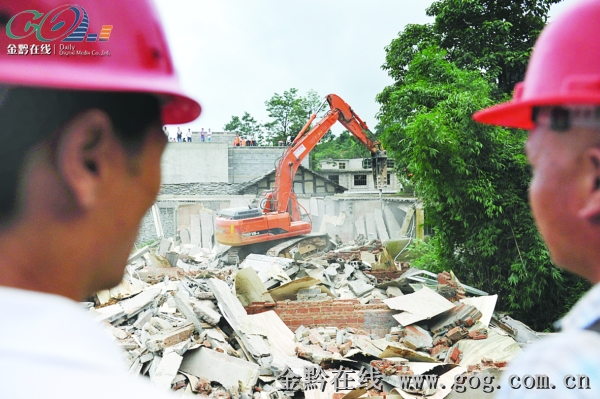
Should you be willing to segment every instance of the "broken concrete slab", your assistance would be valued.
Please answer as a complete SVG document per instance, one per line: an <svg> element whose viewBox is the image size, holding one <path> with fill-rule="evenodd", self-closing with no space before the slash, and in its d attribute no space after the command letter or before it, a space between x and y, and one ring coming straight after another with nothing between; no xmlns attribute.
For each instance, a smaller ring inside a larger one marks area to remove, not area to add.
<svg viewBox="0 0 600 399"><path fill-rule="evenodd" d="M182 228L180 231L180 235L181 243L182 245L186 245L191 243L190 231L186 228Z"/></svg>
<svg viewBox="0 0 600 399"><path fill-rule="evenodd" d="M202 235L200 215L198 214L191 214L190 217L190 243L196 246L202 246Z"/></svg>
<svg viewBox="0 0 600 399"><path fill-rule="evenodd" d="M401 289L397 287L393 286L390 286L386 288L386 292L388 296L388 297L392 297L403 296L404 295Z"/></svg>
<svg viewBox="0 0 600 399"><path fill-rule="evenodd" d="M480 364L483 358L491 359L494 362L502 361L507 362L523 352L516 341L510 337L500 333L494 328L490 328L486 339L479 340L463 339L454 345L462 352L462 357L459 364L465 367L472 365Z"/></svg>
<svg viewBox="0 0 600 399"><path fill-rule="evenodd" d="M320 281L311 277L304 277L282 285L281 286L268 291L268 292L275 301L291 300L295 300L297 294L300 289L304 289L312 287L321 283ZM335 296L332 293L324 287L320 285L321 292L329 294L327 295L333 297Z"/></svg>
<svg viewBox="0 0 600 399"><path fill-rule="evenodd" d="M175 267L177 264L178 259L179 261L179 253L177 252L167 252L165 256L170 265L170 266Z"/></svg>
<svg viewBox="0 0 600 399"><path fill-rule="evenodd" d="M374 213L367 213L365 216L366 227L367 233L367 240L374 240L378 238L377 229L373 214Z"/></svg>
<svg viewBox="0 0 600 399"><path fill-rule="evenodd" d="M220 383L227 389L239 386L244 392L250 392L256 383L259 375L259 368L256 364L209 349L203 347L199 349L187 352L182 362L180 369L183 372L191 374L199 378L203 378Z"/></svg>
<svg viewBox="0 0 600 399"><path fill-rule="evenodd" d="M505 315L498 319L494 318L493 323L503 330L509 333L518 344L522 347L527 345L540 339L540 336L523 323L519 321L514 319L507 315Z"/></svg>
<svg viewBox="0 0 600 399"><path fill-rule="evenodd" d="M431 334L427 331L421 327L416 325L409 325L404 330L404 336L402 340L403 344L410 349L419 350L427 349L433 347L433 340Z"/></svg>
<svg viewBox="0 0 600 399"><path fill-rule="evenodd" d="M123 311L126 316L130 316L134 315L150 304L161 293L161 289L156 287L149 287L134 297L125 300L120 302L119 304Z"/></svg>
<svg viewBox="0 0 600 399"><path fill-rule="evenodd" d="M379 238L382 242L387 241L390 239L385 223L382 210L375 208L373 214L373 218L375 222L376 227Z"/></svg>
<svg viewBox="0 0 600 399"><path fill-rule="evenodd" d="M400 237L406 237L410 226L413 221L413 219L415 211L414 207L410 207L412 208L409 208L405 216L402 226L401 225Z"/></svg>
<svg viewBox="0 0 600 399"><path fill-rule="evenodd" d="M437 358L433 357L426 353L407 348L403 346L399 345L395 345L392 343L388 343L388 346L377 356L383 359L387 358L400 357L414 362L418 362L441 363Z"/></svg>
<svg viewBox="0 0 600 399"><path fill-rule="evenodd" d="M200 213L200 218L202 234L202 248L212 249L213 242L214 230L213 218L212 214L205 210Z"/></svg>
<svg viewBox="0 0 600 399"><path fill-rule="evenodd" d="M486 296L466 298L460 300L459 302L474 306L482 313L482 317L479 321L486 327L488 327L492 317L496 304L499 295L489 295L491 296Z"/></svg>
<svg viewBox="0 0 600 399"><path fill-rule="evenodd" d="M166 351L157 367L156 368L151 378L152 383L160 388L167 390L171 388L171 383L177 374L182 361L183 357L172 351Z"/></svg>
<svg viewBox="0 0 600 399"><path fill-rule="evenodd" d="M414 293L384 300L385 304L392 309L397 310L402 310L403 312L393 316L401 325L406 326L422 320L427 320L446 311L456 306L429 288L423 287L422 289Z"/></svg>
<svg viewBox="0 0 600 399"><path fill-rule="evenodd" d="M196 331L202 332L203 330L200 320L194 311L188 295L182 290L176 291L173 297L177 308L186 318L190 322L194 324Z"/></svg>
<svg viewBox="0 0 600 399"><path fill-rule="evenodd" d="M236 295L244 307L248 306L254 302L275 302L271 296L267 291L262 281L253 267L247 267L240 270L236 273L234 286L235 286Z"/></svg>
<svg viewBox="0 0 600 399"><path fill-rule="evenodd" d="M348 281L348 285L352 291L357 297L361 297L368 294L376 288L373 285L369 284L362 280L355 280L353 281Z"/></svg>
<svg viewBox="0 0 600 399"><path fill-rule="evenodd" d="M294 333L286 326L278 315L272 310L248 316L247 319L252 323L262 326L269 326L265 330L269 345L272 351L288 356L295 356L295 350Z"/></svg>
<svg viewBox="0 0 600 399"><path fill-rule="evenodd" d="M184 326L161 332L157 334L151 335L146 343L148 349L153 352L158 352L175 345L188 339L189 339L195 329L194 324L190 323Z"/></svg>
<svg viewBox="0 0 600 399"><path fill-rule="evenodd" d="M476 307L462 303L458 303L457 305L433 318L429 324L430 331L435 334L437 334L444 330L448 330L456 326L462 326L469 327L473 325L481 318L482 314Z"/></svg>
<svg viewBox="0 0 600 399"><path fill-rule="evenodd" d="M384 208L384 212L385 220L389 233L390 239L399 239L401 236L401 231L402 231L401 227L397 221L395 216L393 212L390 208L390 204L386 204Z"/></svg>
<svg viewBox="0 0 600 399"><path fill-rule="evenodd" d="M357 237L361 236L366 238L367 236L366 228L365 224L365 220L363 216L357 218L355 222L356 235Z"/></svg>
<svg viewBox="0 0 600 399"><path fill-rule="evenodd" d="M231 291L228 285L224 281L214 278L208 279L208 284L218 302L218 306L223 316L234 330L238 334L239 338L238 342L244 351L248 353L257 364L258 362L262 374L269 375L271 372L270 367L272 360L272 355L269 350L269 347L263 336L244 334L241 328L242 324L247 317L247 313L237 298Z"/></svg>
<svg viewBox="0 0 600 399"><path fill-rule="evenodd" d="M165 238L161 239L159 246L158 254L162 256L165 256L168 251L170 250L173 243L171 239L170 239Z"/></svg>
<svg viewBox="0 0 600 399"><path fill-rule="evenodd" d="M288 275L285 271L294 265L294 260L286 258L255 254L249 254L240 265L240 268L252 267L257 273L263 283L264 283L272 279L283 282L287 282L291 281Z"/></svg>

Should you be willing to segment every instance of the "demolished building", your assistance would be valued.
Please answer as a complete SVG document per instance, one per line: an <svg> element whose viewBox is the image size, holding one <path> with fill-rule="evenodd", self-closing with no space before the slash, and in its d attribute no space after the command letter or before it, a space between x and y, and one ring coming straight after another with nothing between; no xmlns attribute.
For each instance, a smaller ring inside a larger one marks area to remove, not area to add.
<svg viewBox="0 0 600 399"><path fill-rule="evenodd" d="M226 264L226 248L217 245L210 251L196 251L197 246L164 239L158 245L143 248L131 255L125 278L120 286L98 294L88 306L96 319L103 322L125 352L131 373L146 375L159 387L210 398L329 398L361 393L367 395L397 395L402 398L414 398L426 394L436 398L452 397L452 383L458 374L499 372L521 349L524 337L537 340L537 335L509 317L501 318L493 313L497 297L464 285L451 273L434 274L410 268L408 264L393 262L379 241L349 243L324 254L313 254L297 260L255 254L236 265ZM418 376L435 376L438 386L415 385Z"/></svg>
<svg viewBox="0 0 600 399"><path fill-rule="evenodd" d="M452 397L455 377L476 373L497 373L537 335L517 321L493 313L497 297L460 283L452 273L434 274L412 268L398 256L417 233L423 216L416 199L410 197L343 194L345 188L326 177L301 166L295 180L295 193L316 231L330 235L332 250L322 253L299 250L290 259L254 253L233 264L227 254L228 248L214 241L214 220L220 209L254 205L257 193L273 186L275 170L268 171L243 182L164 183L156 203L145 218L135 252L131 255L123 282L116 288L98 293L87 306L98 321L103 323L124 351L131 373L149 377L156 386L182 394L210 398L280 399L287 398L335 398L385 395L389 398Z"/></svg>

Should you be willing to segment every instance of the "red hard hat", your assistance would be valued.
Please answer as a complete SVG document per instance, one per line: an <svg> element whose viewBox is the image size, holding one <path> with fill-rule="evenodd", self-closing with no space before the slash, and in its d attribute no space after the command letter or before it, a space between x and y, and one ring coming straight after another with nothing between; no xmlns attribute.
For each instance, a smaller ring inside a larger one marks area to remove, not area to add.
<svg viewBox="0 0 600 399"><path fill-rule="evenodd" d="M0 84L78 90L140 92L158 94L163 100L162 117L165 124L190 122L199 116L201 108L197 102L184 94L179 85L162 29L153 5L145 0L106 1L78 0L76 4L54 0L28 0L24 1L0 0Z"/></svg>
<svg viewBox="0 0 600 399"><path fill-rule="evenodd" d="M473 119L483 123L525 129L533 129L532 114L532 107L548 105L587 104L600 104L600 0L583 0L567 10L551 23L545 27L535 45L530 59L524 81L516 84L512 101L479 111L473 115Z"/></svg>

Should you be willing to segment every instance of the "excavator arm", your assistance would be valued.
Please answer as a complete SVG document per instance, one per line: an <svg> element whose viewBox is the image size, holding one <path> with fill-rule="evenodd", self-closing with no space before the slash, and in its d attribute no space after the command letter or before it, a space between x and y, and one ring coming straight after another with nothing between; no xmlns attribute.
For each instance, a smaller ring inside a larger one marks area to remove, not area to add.
<svg viewBox="0 0 600 399"><path fill-rule="evenodd" d="M316 145L334 123L340 122L370 151L374 178L377 188L381 191L387 181L386 165L387 161L386 153L365 124L341 98L331 93L325 98L331 109L309 130L310 126L316 118L316 112L310 119L284 153L278 165L274 190L265 194L260 203L260 209L243 207L221 210L215 222L215 236L218 242L238 248L232 258L238 257L242 247L247 251L254 250L268 242L286 240L297 237L310 233L312 229L311 224L301 220L299 205L293 192L293 180L299 165ZM326 248L329 241L322 237L309 237L303 240L305 247ZM289 245L287 240L281 244Z"/></svg>
<svg viewBox="0 0 600 399"><path fill-rule="evenodd" d="M299 220L299 213L293 190L293 182L297 169L304 159L317 144L334 123L339 122L359 140L371 153L371 162L375 184L377 189L381 190L387 184L387 156L380 143L369 130L367 126L345 101L335 94L329 94L326 99L330 109L315 126L307 130L316 117L316 113L312 115L307 123L284 153L277 169L275 187L267 203L268 211L289 212L292 216L292 220Z"/></svg>

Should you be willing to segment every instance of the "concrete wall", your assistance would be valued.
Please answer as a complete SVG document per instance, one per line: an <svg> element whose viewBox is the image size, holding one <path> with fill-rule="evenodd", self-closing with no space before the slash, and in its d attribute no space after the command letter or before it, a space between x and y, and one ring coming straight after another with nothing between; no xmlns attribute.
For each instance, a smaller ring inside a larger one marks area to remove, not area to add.
<svg viewBox="0 0 600 399"><path fill-rule="evenodd" d="M276 167L278 161L287 147L233 147L226 141L221 142L217 141L221 137L217 134L212 142L172 143L168 144L162 159L162 184L193 183L223 182L236 183L243 183L264 175ZM308 157L303 161L302 166L308 167Z"/></svg>
<svg viewBox="0 0 600 399"><path fill-rule="evenodd" d="M166 149L161 162L162 174L162 184L185 183L212 182L228 182L228 143L169 143Z"/></svg>
<svg viewBox="0 0 600 399"><path fill-rule="evenodd" d="M241 183L246 182L263 175L276 168L278 160L283 154L287 147L229 147L229 163L228 167L230 183ZM302 163L303 166L308 167L308 157L306 157Z"/></svg>

